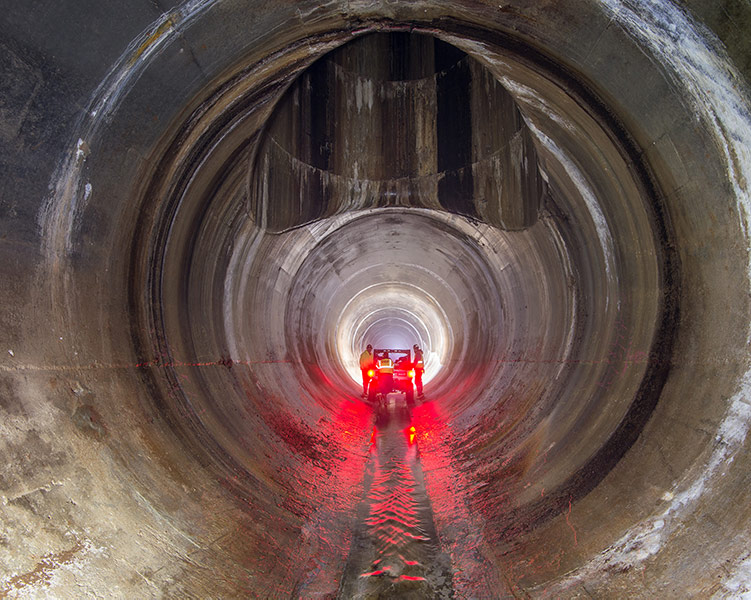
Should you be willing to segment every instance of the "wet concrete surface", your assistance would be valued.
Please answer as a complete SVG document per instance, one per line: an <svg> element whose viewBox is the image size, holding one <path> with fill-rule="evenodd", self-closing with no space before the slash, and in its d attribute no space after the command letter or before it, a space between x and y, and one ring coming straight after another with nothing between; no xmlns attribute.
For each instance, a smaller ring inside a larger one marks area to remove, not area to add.
<svg viewBox="0 0 751 600"><path fill-rule="evenodd" d="M749 28L751 8L742 2L616 0L407 2L384 0L266 3L254 0L131 0L116 7L68 0L55 4L1 2L0 33L0 596L18 598L299 598L374 597L535 598L742 598L751 593L748 432L751 425L751 357ZM425 348L427 403L378 413L359 399L357 356L368 343Z"/></svg>
<svg viewBox="0 0 751 600"><path fill-rule="evenodd" d="M374 599L395 597L412 598L454 598L450 559L441 549L433 518L431 501L426 491L416 435L410 410L402 394L389 394L389 401L377 410L372 438L371 455L365 471L365 497L357 510L359 520L339 594L340 598Z"/></svg>

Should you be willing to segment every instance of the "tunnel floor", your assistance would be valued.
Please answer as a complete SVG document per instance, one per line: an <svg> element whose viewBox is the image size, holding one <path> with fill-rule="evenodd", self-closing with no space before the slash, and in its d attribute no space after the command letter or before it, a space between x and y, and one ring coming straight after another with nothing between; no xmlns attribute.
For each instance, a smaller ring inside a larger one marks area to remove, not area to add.
<svg viewBox="0 0 751 600"><path fill-rule="evenodd" d="M389 394L388 398L376 408L370 451L363 478L364 496L357 509L357 523L349 556L337 597L354 599L403 598L454 598L450 558L441 549L434 522L431 501L426 490L417 437L411 408L407 406L401 394Z"/></svg>
<svg viewBox="0 0 751 600"><path fill-rule="evenodd" d="M6 4L2 19L0 117L0 457L0 598L234 598L731 599L751 597L751 312L751 2L692 0L477 1L251 2L236 0L154 0L105 3L66 1ZM358 357L366 342L382 348L424 347L429 399L409 408L400 394L380 408L360 400Z"/></svg>

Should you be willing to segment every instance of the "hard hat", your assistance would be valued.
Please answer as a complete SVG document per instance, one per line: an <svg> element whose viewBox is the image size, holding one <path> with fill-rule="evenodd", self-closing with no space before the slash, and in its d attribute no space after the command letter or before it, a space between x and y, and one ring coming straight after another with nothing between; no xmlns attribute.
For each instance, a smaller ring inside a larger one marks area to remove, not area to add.
<svg viewBox="0 0 751 600"><path fill-rule="evenodd" d="M366 348L366 350L371 350L373 348L371 344L368 344Z"/></svg>

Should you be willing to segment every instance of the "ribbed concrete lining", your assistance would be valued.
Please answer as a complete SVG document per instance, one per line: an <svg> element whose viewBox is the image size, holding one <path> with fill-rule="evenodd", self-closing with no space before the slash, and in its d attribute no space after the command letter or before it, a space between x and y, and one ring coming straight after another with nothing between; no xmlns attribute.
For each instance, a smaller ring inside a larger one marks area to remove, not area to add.
<svg viewBox="0 0 751 600"><path fill-rule="evenodd" d="M145 28L143 17L125 23L134 40L118 61L102 58L101 83L89 79L90 105L33 161L26 127L58 115L56 105L11 99L1 132L29 157L30 174L12 169L14 190L43 173L52 182L48 199L26 192L23 212L6 212L4 319L4 359L2 507L2 592L31 596L196 597L310 597L335 595L348 558L374 415L359 397L355 358L366 341L420 342L429 352L428 402L413 414L438 537L453 562L456 597L729 597L747 590L747 459L743 452L748 426L748 107L732 66L706 32L670 4L631 6L592 1L577 6L404 3L269 6L228 1L183 4ZM510 92L533 135L549 191L537 223L522 231L505 231L437 209L353 205L331 217L281 233L268 234L250 215L249 175L263 129L284 89L317 58L363 32L406 27L440 37L478 59ZM49 97L23 85L36 63L18 48L29 48L54 63L56 55L34 34L26 47L16 34L9 73L31 100ZM78 57L73 40L59 32L59 45ZM107 28L86 31L105 48ZM9 22L32 10L13 9Z"/></svg>

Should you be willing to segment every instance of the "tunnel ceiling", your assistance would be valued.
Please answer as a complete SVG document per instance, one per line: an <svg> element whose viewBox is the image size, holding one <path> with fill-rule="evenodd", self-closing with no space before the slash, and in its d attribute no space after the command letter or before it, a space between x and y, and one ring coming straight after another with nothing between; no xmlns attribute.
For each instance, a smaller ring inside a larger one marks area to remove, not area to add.
<svg viewBox="0 0 751 600"><path fill-rule="evenodd" d="M369 34L354 40L316 61L294 81L276 107L263 135L252 172L249 193L254 217L266 230L277 231L354 208L405 206L430 208L463 214L506 229L524 229L535 222L545 189L532 137L512 97L484 66L453 46L427 34L398 32Z"/></svg>
<svg viewBox="0 0 751 600"><path fill-rule="evenodd" d="M29 163L9 170L8 184L30 207L3 212L7 281L4 454L1 594L99 595L117 588L127 597L366 597L377 592L424 597L732 597L751 588L747 573L748 518L737 499L747 488L749 282L747 225L748 111L745 85L717 40L685 10L671 3L588 1L579 5L398 2L265 5L218 0L180 3L163 14L152 6L124 11L120 37L107 36L114 25L92 14L90 56L47 16L33 23L30 9L14 8L4 17L9 88L0 131ZM367 499L394 476L408 488L423 490L433 562L422 578L359 575ZM365 345L425 348L425 400L405 414L418 467L381 475L389 419L360 397L359 354ZM66 110L77 117L53 130L32 150L38 123L59 122ZM26 183L43 176L50 184L46 195Z"/></svg>

